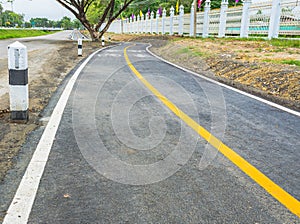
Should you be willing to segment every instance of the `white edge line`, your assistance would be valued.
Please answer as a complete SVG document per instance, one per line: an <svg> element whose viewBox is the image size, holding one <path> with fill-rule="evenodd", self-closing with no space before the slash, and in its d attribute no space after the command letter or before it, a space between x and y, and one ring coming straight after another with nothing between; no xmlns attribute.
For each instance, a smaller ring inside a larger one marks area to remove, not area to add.
<svg viewBox="0 0 300 224"><path fill-rule="evenodd" d="M244 95L248 97L252 98L256 100L264 103L271 106L289 113L297 116L300 117L300 112L298 112L294 110L288 108L275 103L259 97L251 94L232 87L228 85L224 84L210 78L206 77L202 75L180 66L164 59L150 51L149 49L152 45L150 43L149 45L146 49L147 52L153 56L164 62L180 69L184 71L192 74L196 76L201 78L218 85L226 88Z"/></svg>
<svg viewBox="0 0 300 224"><path fill-rule="evenodd" d="M23 224L27 223L34 202L41 178L43 174L51 149L58 128L66 105L75 83L79 75L83 69L92 58L96 54L105 49L110 48L108 47L100 49L91 54L80 66L73 75L68 82L58 102L53 111L50 119L41 137L36 149L28 166L25 172L5 217L2 224Z"/></svg>

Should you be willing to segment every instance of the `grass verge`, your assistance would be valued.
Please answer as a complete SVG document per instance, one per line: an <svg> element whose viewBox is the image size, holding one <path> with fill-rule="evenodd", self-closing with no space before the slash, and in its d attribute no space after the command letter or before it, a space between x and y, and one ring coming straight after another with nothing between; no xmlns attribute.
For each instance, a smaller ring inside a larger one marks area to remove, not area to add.
<svg viewBox="0 0 300 224"><path fill-rule="evenodd" d="M40 36L54 33L57 31L47 31L41 30L23 29L0 29L0 39L18 38L27 37Z"/></svg>

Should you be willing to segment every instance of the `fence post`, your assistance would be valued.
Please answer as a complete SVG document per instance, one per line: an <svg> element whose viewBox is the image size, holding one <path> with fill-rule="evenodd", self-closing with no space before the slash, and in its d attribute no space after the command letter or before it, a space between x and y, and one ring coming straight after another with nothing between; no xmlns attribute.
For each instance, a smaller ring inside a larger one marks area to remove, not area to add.
<svg viewBox="0 0 300 224"><path fill-rule="evenodd" d="M120 23L120 33L123 34L124 32L124 20L121 16Z"/></svg>
<svg viewBox="0 0 300 224"><path fill-rule="evenodd" d="M159 19L160 13L159 15L159 10L157 10L156 15L156 34L159 34Z"/></svg>
<svg viewBox="0 0 300 224"><path fill-rule="evenodd" d="M192 37L193 37L194 33L194 1L191 6L190 17L190 31L189 36Z"/></svg>
<svg viewBox="0 0 300 224"><path fill-rule="evenodd" d="M139 25L138 16L133 15L134 21L134 33L138 33L139 32L138 29Z"/></svg>
<svg viewBox="0 0 300 224"><path fill-rule="evenodd" d="M222 0L221 6L220 17L219 29L218 36L220 38L225 37L226 25L227 14L228 4L228 0Z"/></svg>
<svg viewBox="0 0 300 224"><path fill-rule="evenodd" d="M144 14L141 14L140 18L141 22L141 33L144 33Z"/></svg>
<svg viewBox="0 0 300 224"><path fill-rule="evenodd" d="M280 0L273 0L272 4L272 8L271 13L269 24L268 39L277 38L278 38L280 26L280 22L281 10Z"/></svg>
<svg viewBox="0 0 300 224"><path fill-rule="evenodd" d="M173 22L174 12L174 8L173 5L170 9L170 35L173 35Z"/></svg>
<svg viewBox="0 0 300 224"><path fill-rule="evenodd" d="M250 20L250 16L249 9L250 11L251 0L245 0L243 3L243 9L241 22L241 26L240 37L248 37L249 28Z"/></svg>
<svg viewBox="0 0 300 224"><path fill-rule="evenodd" d="M154 13L152 10L150 17L150 33L153 34L153 23L154 17Z"/></svg>
<svg viewBox="0 0 300 224"><path fill-rule="evenodd" d="M146 15L145 29L145 33L149 33L149 12L147 12Z"/></svg>
<svg viewBox="0 0 300 224"><path fill-rule="evenodd" d="M184 6L182 5L180 5L179 10L179 29L178 33L179 35L183 35L183 31L184 19Z"/></svg>
<svg viewBox="0 0 300 224"><path fill-rule="evenodd" d="M141 19L139 14L138 16L137 14L137 33L140 33L140 19Z"/></svg>
<svg viewBox="0 0 300 224"><path fill-rule="evenodd" d="M132 31L132 17L129 18L129 22L128 29L129 27L128 32L129 33L133 32Z"/></svg>
<svg viewBox="0 0 300 224"><path fill-rule="evenodd" d="M203 29L202 37L205 38L207 38L209 35L209 14L211 5L210 4L210 0L206 0L205 3L204 10L204 14Z"/></svg>
<svg viewBox="0 0 300 224"><path fill-rule="evenodd" d="M17 41L12 44L8 46L8 58L9 80L9 90L10 102L11 120L23 120L28 121L28 106L29 102L28 85L28 66L27 47Z"/></svg>
<svg viewBox="0 0 300 224"><path fill-rule="evenodd" d="M164 7L162 15L162 35L166 34L165 33L165 24L166 14L166 10Z"/></svg>

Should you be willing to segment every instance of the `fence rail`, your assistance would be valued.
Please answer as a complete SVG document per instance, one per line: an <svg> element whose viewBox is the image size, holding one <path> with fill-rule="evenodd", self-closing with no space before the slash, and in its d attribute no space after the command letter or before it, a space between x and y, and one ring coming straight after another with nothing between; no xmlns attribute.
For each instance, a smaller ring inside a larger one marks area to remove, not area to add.
<svg viewBox="0 0 300 224"><path fill-rule="evenodd" d="M280 35L293 36L300 36L300 0L279 0L267 1L251 4L251 0L245 0L242 6L228 8L228 0L222 0L221 9L210 10L210 2L206 0L204 12L197 12L196 34L205 37L209 35L217 35L220 37L234 35L239 35L242 37L248 37L248 35L268 35L269 38L276 38ZM166 10L163 10L162 16L157 10L155 18L153 12L150 14L133 16L129 18L116 20L111 25L108 31L116 33L147 33L166 34L193 35L193 5L190 14L184 14L184 9L181 5L179 15L174 15L174 8L170 9L170 16L166 17Z"/></svg>

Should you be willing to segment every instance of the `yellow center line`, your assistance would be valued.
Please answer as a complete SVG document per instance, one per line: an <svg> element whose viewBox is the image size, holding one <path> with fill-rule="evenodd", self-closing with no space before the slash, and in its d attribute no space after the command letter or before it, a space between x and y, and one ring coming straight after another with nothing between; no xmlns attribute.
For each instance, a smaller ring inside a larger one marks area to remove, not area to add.
<svg viewBox="0 0 300 224"><path fill-rule="evenodd" d="M230 148L204 128L182 111L174 104L164 96L143 77L131 63L127 54L127 49L133 46L129 46L124 49L124 56L128 66L137 77L154 95L176 115L194 130L210 144L217 149L234 164L250 177L270 194L293 213L300 218L300 202L287 192L284 190L265 175Z"/></svg>

